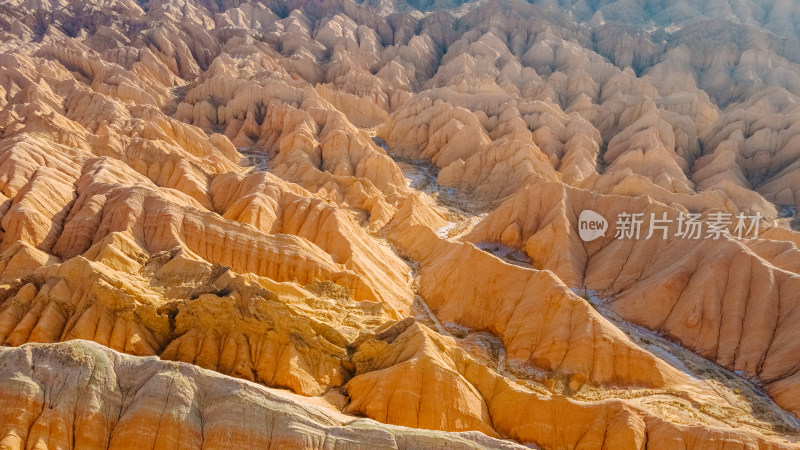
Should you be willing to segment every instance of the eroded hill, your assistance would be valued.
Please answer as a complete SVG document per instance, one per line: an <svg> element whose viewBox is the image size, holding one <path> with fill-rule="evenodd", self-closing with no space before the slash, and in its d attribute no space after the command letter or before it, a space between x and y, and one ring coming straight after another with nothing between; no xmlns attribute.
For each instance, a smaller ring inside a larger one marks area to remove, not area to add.
<svg viewBox="0 0 800 450"><path fill-rule="evenodd" d="M0 6L0 342L0 448L263 448L516 448L625 448L760 449L797 448L800 425L800 234L790 228L800 200L800 75L799 8L790 2L618 2L559 2L559 6L518 2L268 1L8 1ZM691 240L679 237L677 219L691 212L707 224L718 214L761 216L759 234ZM621 212L672 219L663 239L616 239L612 228ZM612 231L587 243L578 236L577 218L587 208L610 219Z"/></svg>

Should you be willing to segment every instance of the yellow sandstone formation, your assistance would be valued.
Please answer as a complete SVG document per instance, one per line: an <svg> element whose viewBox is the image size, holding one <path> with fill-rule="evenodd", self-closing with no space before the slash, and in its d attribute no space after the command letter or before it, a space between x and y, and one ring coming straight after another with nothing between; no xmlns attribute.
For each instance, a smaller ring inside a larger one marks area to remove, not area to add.
<svg viewBox="0 0 800 450"><path fill-rule="evenodd" d="M9 0L0 9L0 448L302 448L789 449L800 443L800 258L797 210L800 193L798 10L787 2L745 1L655 2L528 2L376 1ZM713 238L681 239L677 219L695 213L706 226L719 214L761 216L760 233ZM606 234L588 243L580 238L578 217L590 209L608 220ZM621 213L644 214L640 239L616 239ZM647 238L652 215L671 219L671 225Z"/></svg>

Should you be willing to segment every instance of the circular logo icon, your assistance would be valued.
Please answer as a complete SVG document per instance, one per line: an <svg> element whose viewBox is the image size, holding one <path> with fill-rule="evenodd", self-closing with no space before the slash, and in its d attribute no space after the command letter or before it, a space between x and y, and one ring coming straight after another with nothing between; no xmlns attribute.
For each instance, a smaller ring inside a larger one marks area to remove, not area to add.
<svg viewBox="0 0 800 450"><path fill-rule="evenodd" d="M583 210L580 214L578 221L578 231L581 239L586 242L592 241L605 235L605 233L608 228L608 223L604 217L597 213L591 210Z"/></svg>

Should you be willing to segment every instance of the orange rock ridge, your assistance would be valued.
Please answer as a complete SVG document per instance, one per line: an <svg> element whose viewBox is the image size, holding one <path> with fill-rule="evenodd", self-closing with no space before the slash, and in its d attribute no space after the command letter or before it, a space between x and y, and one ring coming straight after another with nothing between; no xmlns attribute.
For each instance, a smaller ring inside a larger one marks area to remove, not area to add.
<svg viewBox="0 0 800 450"><path fill-rule="evenodd" d="M11 0L0 6L0 409L0 448L405 448L789 449L800 443L800 336L794 326L800 300L800 234L796 231L798 190L796 43L788 38L798 13L778 1L769 15L747 0L730 15L717 2L701 1L691 23L679 9L653 3L646 10L617 3L560 2L558 7L507 0L501 2L297 1L114 0L99 2ZM758 239L679 240L673 223L667 239L615 240L615 218L622 212L666 214L759 214L764 218ZM577 235L577 216L588 208L609 219L610 232L587 244Z"/></svg>

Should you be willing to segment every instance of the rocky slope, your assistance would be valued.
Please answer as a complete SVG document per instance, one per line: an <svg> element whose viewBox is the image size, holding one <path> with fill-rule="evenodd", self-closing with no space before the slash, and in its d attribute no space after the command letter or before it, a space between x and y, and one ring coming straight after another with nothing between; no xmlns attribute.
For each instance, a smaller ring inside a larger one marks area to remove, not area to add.
<svg viewBox="0 0 800 450"><path fill-rule="evenodd" d="M662 2L479 2L159 0L10 0L0 6L0 345L0 448L264 448L624 448L761 449L798 448L800 431L800 235L792 227L800 198L800 109L800 10L790 2L744 1ZM696 240L680 238L677 218L692 213L707 225L720 214L760 216L759 234L728 235ZM657 216L672 219L662 239L615 239L620 213L642 213L645 231ZM578 235L578 216L588 208L610 219L606 236L586 243Z"/></svg>

